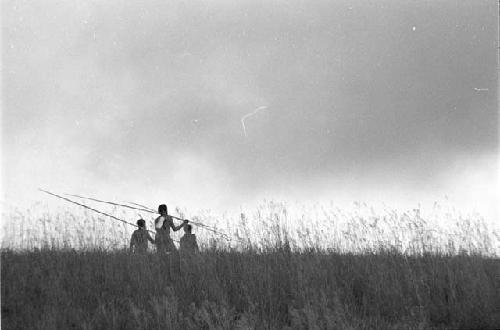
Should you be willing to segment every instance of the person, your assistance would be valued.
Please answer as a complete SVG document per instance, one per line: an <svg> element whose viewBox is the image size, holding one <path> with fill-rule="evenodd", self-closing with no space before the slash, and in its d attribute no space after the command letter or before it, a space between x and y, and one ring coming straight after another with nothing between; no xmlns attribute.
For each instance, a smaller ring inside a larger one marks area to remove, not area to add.
<svg viewBox="0 0 500 330"><path fill-rule="evenodd" d="M180 252L184 254L185 253L190 254L199 252L199 248L197 243L196 236L195 234L192 234L192 226L188 224L184 226L184 235L180 240Z"/></svg>
<svg viewBox="0 0 500 330"><path fill-rule="evenodd" d="M178 231L179 230L188 223L188 220L184 220L183 223L177 226L174 225L172 217L168 215L168 210L166 204L161 204L158 208L158 212L160 215L155 219L156 239L156 244L158 253L173 252L177 252L177 248L176 248L170 235L170 228L174 231Z"/></svg>
<svg viewBox="0 0 500 330"><path fill-rule="evenodd" d="M155 245L155 241L151 237L145 227L145 220L141 219L137 221L138 229L133 232L130 242L130 251L136 253L146 253L148 248L148 241Z"/></svg>

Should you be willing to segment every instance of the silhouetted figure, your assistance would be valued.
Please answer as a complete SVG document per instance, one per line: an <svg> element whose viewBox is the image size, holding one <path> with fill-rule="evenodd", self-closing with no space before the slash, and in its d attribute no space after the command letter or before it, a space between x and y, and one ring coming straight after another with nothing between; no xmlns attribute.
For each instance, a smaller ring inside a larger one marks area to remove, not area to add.
<svg viewBox="0 0 500 330"><path fill-rule="evenodd" d="M187 254L191 254L199 252L199 248L197 243L196 236L195 234L192 234L192 226L188 224L184 226L184 235L180 240L180 252L184 254L187 253Z"/></svg>
<svg viewBox="0 0 500 330"><path fill-rule="evenodd" d="M141 219L137 221L138 229L133 232L130 242L130 251L136 253L146 253L148 248L148 241L155 245L155 241L151 237L145 227L145 220Z"/></svg>
<svg viewBox="0 0 500 330"><path fill-rule="evenodd" d="M156 237L156 241L157 251L160 253L173 252L177 252L177 248L176 248L170 235L170 228L174 231L178 231L185 225L189 222L185 219L184 222L178 226L174 225L172 217L168 215L167 205L161 204L158 208L158 213L161 215L157 217L155 221Z"/></svg>

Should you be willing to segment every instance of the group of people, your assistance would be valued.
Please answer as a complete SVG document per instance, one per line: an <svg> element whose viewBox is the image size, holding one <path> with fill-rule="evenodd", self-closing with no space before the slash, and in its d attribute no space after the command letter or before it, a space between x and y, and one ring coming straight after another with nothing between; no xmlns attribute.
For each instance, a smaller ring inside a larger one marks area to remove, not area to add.
<svg viewBox="0 0 500 330"><path fill-rule="evenodd" d="M192 234L192 226L190 225L188 220L184 220L180 225L175 226L172 217L168 215L168 210L166 204L161 204L158 208L159 215L155 220L155 224L156 234L154 240L147 230L145 220L141 219L137 221L138 229L133 232L130 242L130 251L136 253L146 253L148 246L148 241L156 245L157 253L178 253L177 249L170 235L170 230L177 231L183 228L184 230L184 235L180 240L179 253L188 254L199 252L199 250L195 234Z"/></svg>

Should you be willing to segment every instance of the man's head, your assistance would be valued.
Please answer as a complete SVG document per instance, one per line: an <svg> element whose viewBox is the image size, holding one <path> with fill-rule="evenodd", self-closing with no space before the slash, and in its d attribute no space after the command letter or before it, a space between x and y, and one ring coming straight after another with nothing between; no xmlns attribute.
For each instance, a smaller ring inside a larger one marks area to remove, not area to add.
<svg viewBox="0 0 500 330"><path fill-rule="evenodd" d="M158 213L162 215L164 215L168 214L168 210L166 205L164 204L160 204L162 205L159 205L158 209Z"/></svg>
<svg viewBox="0 0 500 330"><path fill-rule="evenodd" d="M189 235L192 231L192 226L188 224L184 226L184 229L185 233L189 233Z"/></svg>
<svg viewBox="0 0 500 330"><path fill-rule="evenodd" d="M141 219L137 220L137 226L140 228L144 228L145 226L145 220Z"/></svg>

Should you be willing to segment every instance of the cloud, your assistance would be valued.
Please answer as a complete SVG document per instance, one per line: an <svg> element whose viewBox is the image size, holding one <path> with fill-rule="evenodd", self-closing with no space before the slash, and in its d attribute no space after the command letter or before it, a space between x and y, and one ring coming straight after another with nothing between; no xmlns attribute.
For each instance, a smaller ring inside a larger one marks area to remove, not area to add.
<svg viewBox="0 0 500 330"><path fill-rule="evenodd" d="M173 183L180 197L199 201L217 195L220 201L250 199L267 193L305 195L321 191L341 193L342 186L360 196L382 185L388 190L416 191L412 186L435 187L452 163L473 160L496 151L497 138L496 77L496 18L489 4L458 4L450 2L430 6L384 3L371 4L332 3L260 3L252 1L234 3L202 1L195 3L171 2L58 4L47 2L29 6L15 2L6 3L2 15L5 26L3 57L5 70L2 132L6 175L8 189L14 189L27 171L42 184L64 176L68 187L95 186L103 191L148 190L148 197L163 193L177 197L171 188L156 188L160 182ZM270 109L251 117L251 132L243 133L241 119L264 104ZM490 89L488 93L474 91L477 87Z"/></svg>

